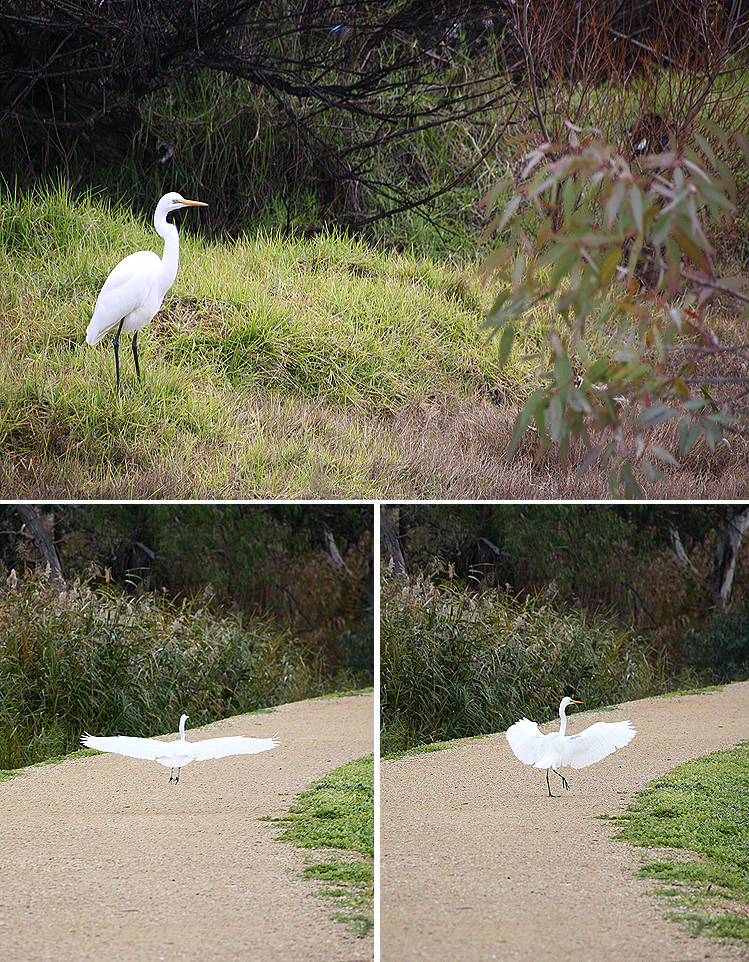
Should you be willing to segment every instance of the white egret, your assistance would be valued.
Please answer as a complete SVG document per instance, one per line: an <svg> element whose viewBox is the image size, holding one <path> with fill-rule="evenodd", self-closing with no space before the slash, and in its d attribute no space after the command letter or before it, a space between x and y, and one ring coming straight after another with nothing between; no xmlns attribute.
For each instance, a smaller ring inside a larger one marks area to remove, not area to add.
<svg viewBox="0 0 749 962"><path fill-rule="evenodd" d="M117 329L114 341L117 387L119 392L120 381L118 347L121 331L133 332L132 345L138 379L140 374L137 350L137 332L152 319L161 307L166 293L172 285L178 272L179 252L179 235L175 225L167 221L167 217L172 211L188 206L209 206L203 202L184 199L178 192L171 192L164 195L159 201L154 214L154 228L165 241L162 258L152 251L142 251L131 254L118 263L108 276L98 297L93 315L87 329L86 340L89 345L95 345L110 331Z"/></svg>
<svg viewBox="0 0 749 962"><path fill-rule="evenodd" d="M569 765L577 769L585 767L598 761L629 743L636 733L629 721L615 722L597 722L578 734L566 736L566 707L571 704L581 704L568 697L564 697L559 706L560 731L542 735L537 724L525 718L512 725L506 732L506 737L516 757L524 763L540 769L547 769L546 779L549 797L553 797L549 782L549 770L554 770L562 780L565 789L569 789L567 781L556 768Z"/></svg>
<svg viewBox="0 0 749 962"><path fill-rule="evenodd" d="M189 716L182 714L179 725L180 741L164 742L155 739L126 736L111 736L105 737L93 736L87 733L82 736L81 741L84 746L103 752L109 752L131 757L156 761L171 769L170 782L179 783L180 768L195 760L199 761L243 754L256 754L279 746L276 737L264 739L241 736L217 737L194 742L187 742L185 738L185 722ZM174 768L178 770L175 778Z"/></svg>

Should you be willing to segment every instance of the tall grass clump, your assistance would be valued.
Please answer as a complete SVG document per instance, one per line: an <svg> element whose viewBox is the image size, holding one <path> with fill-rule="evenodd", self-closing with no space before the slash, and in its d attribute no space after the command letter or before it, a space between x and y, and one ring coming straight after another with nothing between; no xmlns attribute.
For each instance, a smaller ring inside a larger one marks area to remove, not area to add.
<svg viewBox="0 0 749 962"><path fill-rule="evenodd" d="M553 718L563 694L572 694L590 708L644 695L650 686L653 674L641 640L606 616L556 606L554 597L541 595L520 601L493 591L479 596L453 582L441 587L420 580L406 590L389 584L384 588L381 621L381 676L382 754L391 754L425 743L498 731L506 728L524 714L540 722Z"/></svg>
<svg viewBox="0 0 749 962"><path fill-rule="evenodd" d="M303 647L289 635L258 622L243 625L237 618L218 618L198 601L175 606L154 593L132 598L109 586L95 591L82 584L60 593L43 580L32 579L0 590L0 620L5 628L0 643L0 769L18 768L75 749L84 730L99 734L154 735L175 730L180 713L187 712L195 726L229 715L253 711L319 693L322 684L314 667L307 663Z"/></svg>

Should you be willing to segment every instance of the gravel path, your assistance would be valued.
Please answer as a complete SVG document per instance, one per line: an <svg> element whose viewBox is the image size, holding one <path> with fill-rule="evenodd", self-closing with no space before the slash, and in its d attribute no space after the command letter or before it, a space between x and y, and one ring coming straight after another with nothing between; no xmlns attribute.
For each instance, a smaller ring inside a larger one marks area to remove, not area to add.
<svg viewBox="0 0 749 962"><path fill-rule="evenodd" d="M330 920L331 906L310 895L316 886L298 878L306 857L302 850L273 841L280 827L260 817L284 815L293 797L312 782L346 762L374 751L374 695L366 695L305 701L282 706L269 713L237 717L187 732L187 739L242 734L264 738L277 733L281 747L261 754L194 763L184 768L178 785L169 785L169 770L157 764L108 754L28 769L15 779L0 784L0 958L5 962L121 962L188 960L195 962L361 962L372 958L372 940L349 935L345 926Z"/></svg>
<svg viewBox="0 0 749 962"><path fill-rule="evenodd" d="M629 745L595 765L580 770L564 769L571 788L560 798L548 799L544 772L522 765L513 755L503 733L480 739L463 739L449 749L381 763L381 962L457 962L533 962L546 957L578 962L681 962L746 958L745 950L686 935L678 924L664 920L665 904L647 894L651 883L636 878L639 856L627 843L612 840L615 829L595 815L616 813L651 780L683 762L749 739L749 682L714 692L632 702L610 712L568 713L568 735L596 721L630 720L639 733Z"/></svg>

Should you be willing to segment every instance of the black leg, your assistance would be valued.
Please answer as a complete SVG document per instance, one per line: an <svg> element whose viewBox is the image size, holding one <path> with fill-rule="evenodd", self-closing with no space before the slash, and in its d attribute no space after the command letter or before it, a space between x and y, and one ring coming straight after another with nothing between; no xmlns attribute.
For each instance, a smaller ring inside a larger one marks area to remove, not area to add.
<svg viewBox="0 0 749 962"><path fill-rule="evenodd" d="M120 335L125 318L123 317L120 321L114 341L114 348L116 371L117 391L119 394L120 385L119 356L118 358L119 341Z"/></svg>
<svg viewBox="0 0 749 962"><path fill-rule="evenodd" d="M567 790L569 790L569 786L566 778L554 769L553 769L557 775L561 778L563 786ZM549 777L549 771L552 769L547 769L547 776L546 776L548 792L549 792L549 797L559 797L553 795L550 788Z"/></svg>
<svg viewBox="0 0 749 962"><path fill-rule="evenodd" d="M136 331L133 336L132 341L132 348L134 356L136 372L139 380L141 379L138 357L137 348L137 336L138 332Z"/></svg>

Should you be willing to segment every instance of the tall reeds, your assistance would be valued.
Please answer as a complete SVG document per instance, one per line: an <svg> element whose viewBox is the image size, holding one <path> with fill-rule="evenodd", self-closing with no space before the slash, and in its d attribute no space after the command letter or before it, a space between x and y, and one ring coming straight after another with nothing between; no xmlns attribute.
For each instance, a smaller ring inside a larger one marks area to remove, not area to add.
<svg viewBox="0 0 749 962"><path fill-rule="evenodd" d="M145 736L175 731L180 713L186 712L195 726L232 714L254 711L320 693L326 685L297 640L260 622L243 624L238 618L220 618L195 602L176 607L154 593L131 597L111 587L94 591L82 584L59 594L43 578L14 583L0 589L0 768L9 769L31 764L78 748L81 732Z"/></svg>
<svg viewBox="0 0 749 962"><path fill-rule="evenodd" d="M478 595L453 583L439 587L420 580L408 589L385 586L381 623L381 672L382 752L388 755L420 744L504 730L524 714L539 722L553 718L563 695L571 694L589 708L645 695L654 677L642 640L601 613L594 619L585 611L557 606L552 596L541 595L521 601L495 591Z"/></svg>

